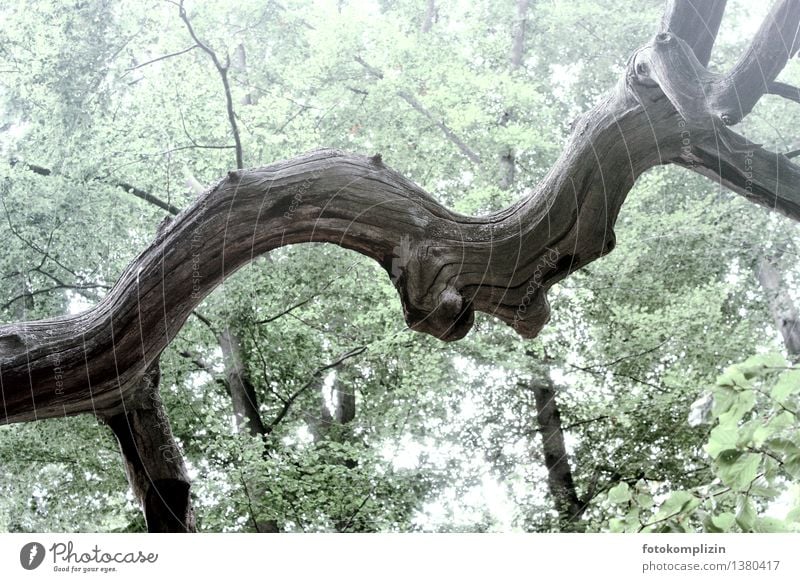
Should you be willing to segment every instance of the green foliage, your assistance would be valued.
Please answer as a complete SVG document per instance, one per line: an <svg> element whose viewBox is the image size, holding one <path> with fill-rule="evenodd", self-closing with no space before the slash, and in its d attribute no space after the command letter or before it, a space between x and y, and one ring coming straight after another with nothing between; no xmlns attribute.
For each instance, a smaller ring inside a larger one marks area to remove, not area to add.
<svg viewBox="0 0 800 582"><path fill-rule="evenodd" d="M653 494L659 494L660 484L640 480L633 487L644 494L632 496L627 483L620 483L605 493L605 501L618 516L610 519L608 527L611 531L678 532L705 531L711 533L734 532L783 532L800 530L800 499L797 495L800 473L797 468L800 457L800 423L797 412L800 401L800 374L777 353L764 353L749 358L740 364L730 366L721 373L711 391L714 401L711 419L713 426L704 445L710 470L709 481L691 489L661 493L662 501L655 501Z"/></svg>

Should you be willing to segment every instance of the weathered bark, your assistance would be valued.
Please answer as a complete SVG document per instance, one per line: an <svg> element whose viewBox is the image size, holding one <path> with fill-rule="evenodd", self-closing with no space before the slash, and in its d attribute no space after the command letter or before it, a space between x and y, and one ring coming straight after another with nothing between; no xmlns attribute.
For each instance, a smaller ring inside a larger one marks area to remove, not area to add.
<svg viewBox="0 0 800 582"><path fill-rule="evenodd" d="M661 31L669 32L685 40L700 63L704 66L708 65L713 46L715 42L725 9L727 0L671 0L668 4L660 27Z"/></svg>
<svg viewBox="0 0 800 582"><path fill-rule="evenodd" d="M174 438L158 392L159 374L158 364L156 362L140 380L141 398L132 409L103 419L117 438L125 464L126 473L134 495L142 507L149 532L164 533L183 533L195 531L195 521L191 500L189 479L181 452Z"/></svg>
<svg viewBox="0 0 800 582"><path fill-rule="evenodd" d="M675 163L713 177L749 199L800 220L800 169L783 156L762 149L726 127L747 113L797 48L795 41L800 19L800 0L781 0L736 67L723 76L708 72L691 51L694 41L663 32L632 57L617 87L577 121L561 156L545 178L528 195L506 209L473 218L450 211L376 157L368 158L326 149L257 169L234 171L177 216L131 264L105 298L92 309L77 315L0 327L0 385L4 398L3 420L14 422L99 410L107 416L122 412L122 400L136 391L141 378L184 323L193 308L225 278L254 257L281 246L306 242L331 242L373 258L394 277L409 326L447 341L459 339L469 331L476 308L500 318L525 337L534 337L548 320L547 290L559 280L613 249L615 219L638 175L658 164Z"/></svg>
<svg viewBox="0 0 800 582"><path fill-rule="evenodd" d="M800 319L795 305L783 281L775 258L762 255L757 262L756 275L765 293L769 308L778 329L781 334L786 349L789 355L795 357L800 356Z"/></svg>
<svg viewBox="0 0 800 582"><path fill-rule="evenodd" d="M577 494L566 448L559 409L556 398L557 392L545 370L532 380L530 388L534 395L537 411L538 430L541 436L545 463L548 473L548 487L561 521L563 529L576 531L581 529L579 522L584 510L584 506Z"/></svg>

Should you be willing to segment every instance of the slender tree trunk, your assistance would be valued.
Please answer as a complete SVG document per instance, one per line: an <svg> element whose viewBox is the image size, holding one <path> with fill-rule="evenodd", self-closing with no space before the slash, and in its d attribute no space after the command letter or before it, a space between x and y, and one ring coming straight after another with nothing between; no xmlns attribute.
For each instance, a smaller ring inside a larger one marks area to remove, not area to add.
<svg viewBox="0 0 800 582"><path fill-rule="evenodd" d="M234 56L231 63L231 70L239 76L239 80L246 86L248 90L241 99L239 103L242 105L253 105L257 103L258 97L254 90L250 88L246 53L244 45L240 42L237 46L234 52Z"/></svg>
<svg viewBox="0 0 800 582"><path fill-rule="evenodd" d="M515 25L513 35L509 65L512 72L519 69L524 59L528 20L527 16L530 0L517 0ZM500 172L499 187L503 190L508 190L513 187L516 176L516 154L513 146L508 144L499 156ZM500 125L506 125L514 116L514 109L506 109L500 121Z"/></svg>
<svg viewBox="0 0 800 582"><path fill-rule="evenodd" d="M513 186L516 175L516 157L513 149L509 147L506 152L501 154L499 158L500 174L499 187L503 190L508 190ZM510 112L505 113L510 114Z"/></svg>
<svg viewBox="0 0 800 582"><path fill-rule="evenodd" d="M332 387L331 402L332 406L329 408L325 401L324 384L320 382L319 391L319 417L311 414L306 415L308 428L313 436L315 445L325 439L329 439L338 443L346 443L350 437L349 431L341 430L333 430L334 427L342 427L354 420L356 412L356 401L354 391L339 380L341 375L337 374ZM357 532L361 533L373 531L352 514L331 515L336 532ZM341 463L348 469L355 469L358 465L358 459L348 458Z"/></svg>
<svg viewBox="0 0 800 582"><path fill-rule="evenodd" d="M245 365L240 340L237 333L228 324L218 336L218 341L223 353L226 383L230 395L238 432L243 432L253 437L259 437L264 441L265 455L268 454L266 439L268 432L260 414L258 397ZM262 519L257 514L251 516L254 529L259 533L279 533L280 529L276 520ZM251 491L255 493L256 497L254 501L258 503L262 488L252 485L252 478L245 483L248 497Z"/></svg>
<svg viewBox="0 0 800 582"><path fill-rule="evenodd" d="M195 519L191 501L190 489L191 485L181 452L175 440L158 391L160 372L156 363L141 380L143 397L138 407L125 413L120 413L104 420L117 438L125 464L126 473L133 492L142 507L149 532L160 533L183 533L195 531Z"/></svg>
<svg viewBox="0 0 800 582"><path fill-rule="evenodd" d="M782 336L785 347L789 355L795 357L800 356L800 321L796 307L778 268L778 257L761 256L757 262L756 275L765 293L769 308L778 329Z"/></svg>
<svg viewBox="0 0 800 582"><path fill-rule="evenodd" d="M226 325L225 329L218 335L218 341L223 354L226 383L231 397L232 405L237 427L240 432L245 432L251 436L265 436L267 432L262 420L259 409L258 398L243 359L240 339L230 326Z"/></svg>
<svg viewBox="0 0 800 582"><path fill-rule="evenodd" d="M510 60L512 70L518 69L521 65L524 58L525 50L525 44L527 32L527 16L530 0L517 0L517 13Z"/></svg>
<svg viewBox="0 0 800 582"><path fill-rule="evenodd" d="M574 531L582 530L579 523L585 507L578 497L566 449L559 408L556 397L557 393L545 369L539 376L534 378L530 385L536 403L538 428L541 435L545 463L548 473L548 488L553 499L564 529Z"/></svg>
<svg viewBox="0 0 800 582"><path fill-rule="evenodd" d="M427 33L431 30L436 14L437 10L435 0L428 0L427 4L426 11L421 29L421 33Z"/></svg>

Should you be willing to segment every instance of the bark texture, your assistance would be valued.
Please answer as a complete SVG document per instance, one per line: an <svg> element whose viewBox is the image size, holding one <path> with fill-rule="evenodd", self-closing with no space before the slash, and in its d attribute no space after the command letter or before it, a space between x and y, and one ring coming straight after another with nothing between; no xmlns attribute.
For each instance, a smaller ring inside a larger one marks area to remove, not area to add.
<svg viewBox="0 0 800 582"><path fill-rule="evenodd" d="M119 413L104 419L118 440L129 483L136 498L142 507L149 533L187 533L195 531L195 522L190 493L190 482L181 452L174 438L158 392L159 371L156 363L140 380L141 399L132 410Z"/></svg>
<svg viewBox="0 0 800 582"><path fill-rule="evenodd" d="M545 465L548 472L548 488L565 530L579 529L577 524L583 512L584 506L577 494L566 448L559 409L556 398L557 392L548 376L541 375L532 381L530 388L534 395L537 411L538 430L541 434Z"/></svg>
<svg viewBox="0 0 800 582"><path fill-rule="evenodd" d="M778 1L735 67L724 74L710 73L703 64L705 45L697 30L711 30L720 10L720 2L671 2L665 29L632 56L617 86L590 110L577 119L562 154L543 181L512 206L485 216L464 216L450 210L383 162L380 155L368 157L325 149L260 168L233 171L170 222L124 272L112 290L94 308L79 315L0 326L0 387L3 396L2 421L15 422L87 412L110 416L124 412L123 402L138 392L142 378L197 305L220 281L256 256L282 246L307 242L330 242L371 257L393 276L409 327L449 341L463 337L471 327L475 309L497 316L525 337L534 337L549 319L548 289L556 282L613 249L616 217L637 177L650 167L673 162L714 178L751 200L800 220L800 169L784 156L760 148L728 128L747 114L797 49L800 0ZM705 27L685 26L691 19L704 21Z"/></svg>

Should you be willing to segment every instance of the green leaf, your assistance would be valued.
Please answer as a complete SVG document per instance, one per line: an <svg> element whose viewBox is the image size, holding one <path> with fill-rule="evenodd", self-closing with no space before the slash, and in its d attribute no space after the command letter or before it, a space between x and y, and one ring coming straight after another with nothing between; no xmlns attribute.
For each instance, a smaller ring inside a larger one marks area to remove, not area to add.
<svg viewBox="0 0 800 582"><path fill-rule="evenodd" d="M720 452L718 456L717 455L717 460L720 465L729 466L735 463L745 452L735 449L727 449Z"/></svg>
<svg viewBox="0 0 800 582"><path fill-rule="evenodd" d="M657 519L664 519L668 517L674 516L691 511L700 504L700 500L687 491L679 490L672 493L668 499L663 503L657 514Z"/></svg>
<svg viewBox="0 0 800 582"><path fill-rule="evenodd" d="M756 402L755 392L751 390L742 390L734 400L731 407L725 413L721 414L719 418L720 424L733 423L737 423L752 409Z"/></svg>
<svg viewBox="0 0 800 582"><path fill-rule="evenodd" d="M622 482L609 490L608 498L611 503L618 504L622 504L630 501L631 497L630 489L627 483Z"/></svg>
<svg viewBox="0 0 800 582"><path fill-rule="evenodd" d="M626 524L624 520L619 518L612 518L609 522L609 528L610 532L615 533L620 533L624 531Z"/></svg>
<svg viewBox="0 0 800 582"><path fill-rule="evenodd" d="M781 491L771 486L767 478L763 476L758 476L751 484L748 491L750 495L760 497L767 499L773 499L778 497L781 493ZM765 458L763 467L771 462L775 467L777 464L773 459ZM774 473L774 471L763 471L766 472Z"/></svg>
<svg viewBox="0 0 800 582"><path fill-rule="evenodd" d="M746 453L733 449L728 449L720 453L717 458L718 473L723 483L737 490L743 490L748 488L757 475L761 459L760 455L752 453Z"/></svg>
<svg viewBox="0 0 800 582"><path fill-rule="evenodd" d="M752 532L756 518L756 513L755 508L751 500L745 494L738 499L737 505L736 522L744 532Z"/></svg>
<svg viewBox="0 0 800 582"><path fill-rule="evenodd" d="M765 424L760 420L758 420L758 424L754 430L753 430L751 438L752 442L755 447L761 447L765 443L768 438L774 434L774 429L767 424Z"/></svg>
<svg viewBox="0 0 800 582"><path fill-rule="evenodd" d="M793 441L789 439L780 437L775 437L764 442L765 446L772 450L784 453L789 455L797 453L800 453L800 447Z"/></svg>
<svg viewBox="0 0 800 582"><path fill-rule="evenodd" d="M800 479L800 454L796 453L790 455L784 460L783 467L785 471L795 479Z"/></svg>
<svg viewBox="0 0 800 582"><path fill-rule="evenodd" d="M789 529L784 521L773 517L761 517L756 519L753 529L755 532L762 533L781 533L789 531Z"/></svg>
<svg viewBox="0 0 800 582"><path fill-rule="evenodd" d="M715 525L712 519L712 515L707 514L702 517L702 522L704 529L707 533L724 533L724 531Z"/></svg>
<svg viewBox="0 0 800 582"><path fill-rule="evenodd" d="M710 432L709 440L705 447L706 452L715 460L722 451L735 448L738 440L738 432L735 426L724 425L719 425Z"/></svg>
<svg viewBox="0 0 800 582"><path fill-rule="evenodd" d="M736 366L729 366L722 374L718 376L716 383L718 386L745 387L749 386L749 383L742 371Z"/></svg>
<svg viewBox="0 0 800 582"><path fill-rule="evenodd" d="M730 409L734 401L738 395L739 392L729 387L719 387L713 390L713 411L714 415L718 416Z"/></svg>
<svg viewBox="0 0 800 582"><path fill-rule="evenodd" d="M752 356L740 364L736 366L742 373L748 379L768 373L770 368L776 368L786 366L786 361L784 357L778 353L774 352L760 354Z"/></svg>
<svg viewBox="0 0 800 582"><path fill-rule="evenodd" d="M642 508L646 509L652 507L654 501L652 496L648 494L639 494L636 498L638 505Z"/></svg>
<svg viewBox="0 0 800 582"><path fill-rule="evenodd" d="M735 516L729 512L725 512L718 515L712 516L711 520L716 527L722 532L729 532L732 528L735 523Z"/></svg>
<svg viewBox="0 0 800 582"><path fill-rule="evenodd" d="M777 381L771 390L770 394L773 399L782 404L793 394L800 392L800 370L789 370L781 373Z"/></svg>
<svg viewBox="0 0 800 582"><path fill-rule="evenodd" d="M796 426L796 420L793 414L787 411L783 411L774 417L769 423L770 428L771 428L777 432L781 430L785 429Z"/></svg>

